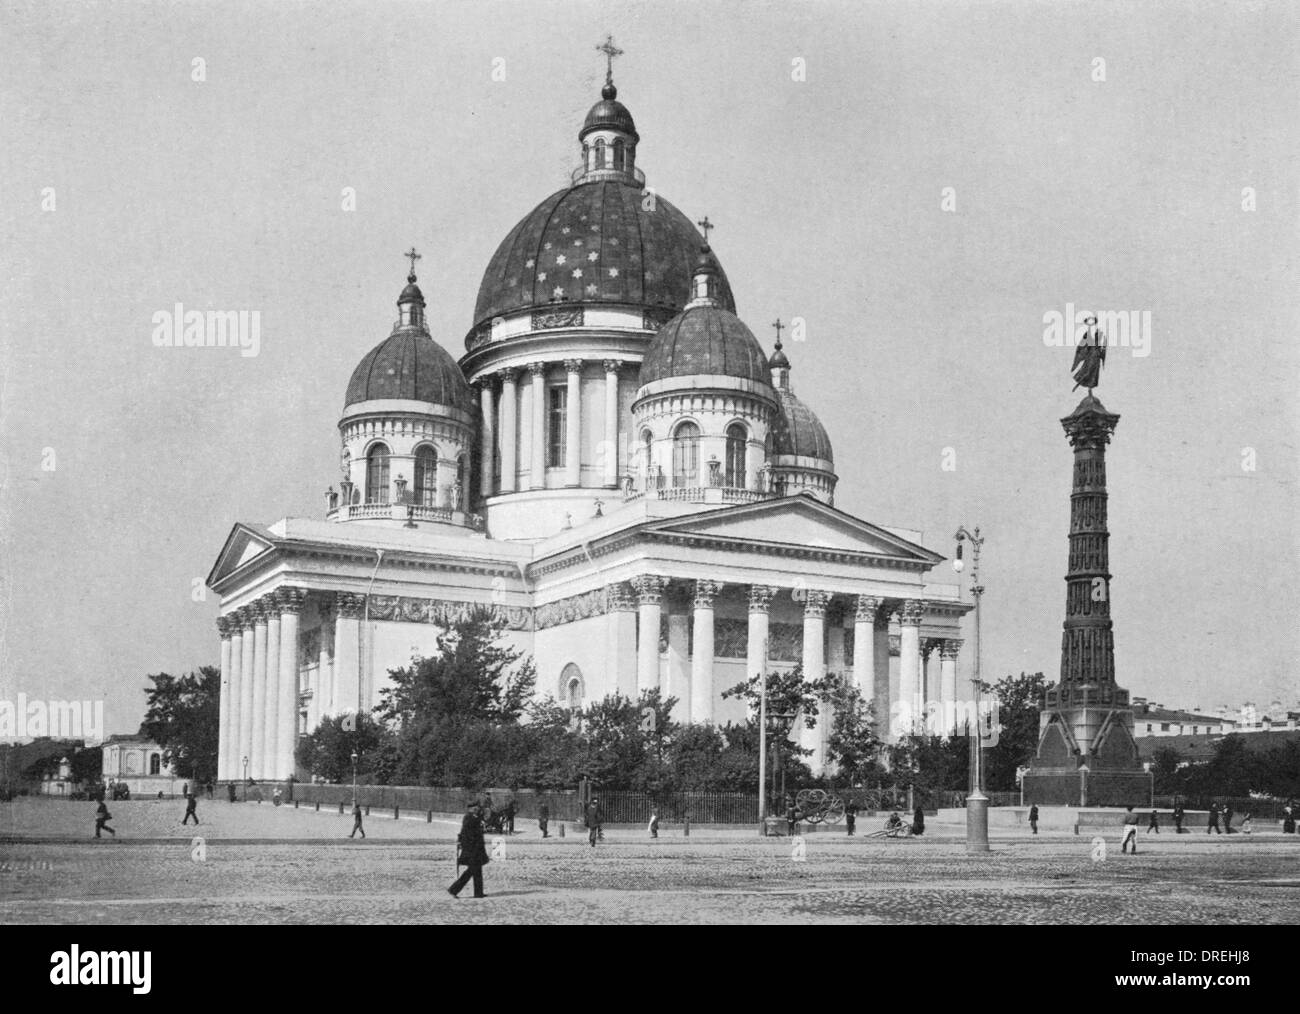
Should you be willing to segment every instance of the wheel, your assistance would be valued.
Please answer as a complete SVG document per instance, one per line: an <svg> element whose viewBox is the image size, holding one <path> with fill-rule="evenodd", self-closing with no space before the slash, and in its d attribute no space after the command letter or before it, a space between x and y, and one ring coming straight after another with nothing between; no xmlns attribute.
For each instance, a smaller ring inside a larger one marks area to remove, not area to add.
<svg viewBox="0 0 1300 1014"><path fill-rule="evenodd" d="M824 820L828 823L837 823L844 818L845 810L845 803L839 796L832 796L826 803L824 813Z"/></svg>
<svg viewBox="0 0 1300 1014"><path fill-rule="evenodd" d="M796 806L806 822L815 824L823 820L826 797L825 791L820 789L803 789L796 795Z"/></svg>

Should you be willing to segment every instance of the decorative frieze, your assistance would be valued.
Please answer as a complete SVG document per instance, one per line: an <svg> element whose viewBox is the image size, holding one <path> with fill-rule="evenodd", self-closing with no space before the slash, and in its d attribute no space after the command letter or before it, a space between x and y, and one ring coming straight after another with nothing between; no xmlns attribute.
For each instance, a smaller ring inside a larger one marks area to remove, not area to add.
<svg viewBox="0 0 1300 1014"><path fill-rule="evenodd" d="M532 313L531 324L533 330L542 330L584 326L584 312L582 307L571 309L539 311Z"/></svg>
<svg viewBox="0 0 1300 1014"><path fill-rule="evenodd" d="M604 614L607 607L606 589L603 587L538 606L533 610L536 629L543 629L566 624Z"/></svg>
<svg viewBox="0 0 1300 1014"><path fill-rule="evenodd" d="M478 611L488 611L496 619L502 620L508 630L533 630L533 610L524 606L510 606L492 603L431 599L400 596L384 596L376 595L371 598L369 618L399 622L428 623L448 628L468 620ZM340 615L347 616L342 598L350 593L340 593Z"/></svg>

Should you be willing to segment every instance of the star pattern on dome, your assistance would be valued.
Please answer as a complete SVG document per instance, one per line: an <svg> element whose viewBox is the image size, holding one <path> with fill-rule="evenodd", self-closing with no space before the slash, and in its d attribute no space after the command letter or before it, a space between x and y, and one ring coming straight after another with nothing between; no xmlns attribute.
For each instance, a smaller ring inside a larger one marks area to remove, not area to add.
<svg viewBox="0 0 1300 1014"><path fill-rule="evenodd" d="M557 299L563 298L564 294L564 288L557 286L553 291L553 297Z"/></svg>
<svg viewBox="0 0 1300 1014"><path fill-rule="evenodd" d="M536 262L534 258L529 258L525 263L525 268L533 268Z"/></svg>
<svg viewBox="0 0 1300 1014"><path fill-rule="evenodd" d="M598 258L598 252L594 250L588 253L587 258L588 262L595 262Z"/></svg>
<svg viewBox="0 0 1300 1014"><path fill-rule="evenodd" d="M572 242L575 247L579 247L583 246L583 239L576 239Z"/></svg>
<svg viewBox="0 0 1300 1014"><path fill-rule="evenodd" d="M562 254L557 256L555 261L556 265L564 265L566 262L566 256Z"/></svg>
<svg viewBox="0 0 1300 1014"><path fill-rule="evenodd" d="M583 270L580 268L575 268L572 272L572 277L576 279L583 277Z"/></svg>
<svg viewBox="0 0 1300 1014"><path fill-rule="evenodd" d="M544 271L538 273L537 278L539 282L544 283L547 279L547 273Z"/></svg>
<svg viewBox="0 0 1300 1014"><path fill-rule="evenodd" d="M608 270L610 278L619 278L619 269L616 267L610 267Z"/></svg>
<svg viewBox="0 0 1300 1014"><path fill-rule="evenodd" d="M549 241L544 244L544 249L548 251L552 249L553 244Z"/></svg>
<svg viewBox="0 0 1300 1014"><path fill-rule="evenodd" d="M598 291L598 287L593 283L587 285L585 290L587 294L592 296L596 295Z"/></svg>
<svg viewBox="0 0 1300 1014"><path fill-rule="evenodd" d="M561 235L567 235L571 232L571 228L569 226L565 226L561 228Z"/></svg>

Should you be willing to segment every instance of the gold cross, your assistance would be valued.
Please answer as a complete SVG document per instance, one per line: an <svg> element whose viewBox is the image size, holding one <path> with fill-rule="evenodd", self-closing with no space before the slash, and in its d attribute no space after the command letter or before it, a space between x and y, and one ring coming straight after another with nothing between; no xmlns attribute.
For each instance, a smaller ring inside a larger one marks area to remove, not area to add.
<svg viewBox="0 0 1300 1014"><path fill-rule="evenodd" d="M781 341L780 337L781 332L785 326L782 323L779 318L771 325L776 329L777 334L776 343L779 348Z"/></svg>
<svg viewBox="0 0 1300 1014"><path fill-rule="evenodd" d="M706 246L708 243L708 235L710 230L716 227L713 223L709 222L707 214L704 219L696 222L696 224L703 230Z"/></svg>
<svg viewBox="0 0 1300 1014"><path fill-rule="evenodd" d="M608 35L606 41L602 44L594 48L603 53L607 56L607 81L612 80L612 59L618 56L623 55L624 51L616 47L613 42L612 35Z"/></svg>
<svg viewBox="0 0 1300 1014"><path fill-rule="evenodd" d="M414 276L415 270L415 260L422 259L422 255L418 254L413 246L404 256L411 260L411 266L410 273Z"/></svg>

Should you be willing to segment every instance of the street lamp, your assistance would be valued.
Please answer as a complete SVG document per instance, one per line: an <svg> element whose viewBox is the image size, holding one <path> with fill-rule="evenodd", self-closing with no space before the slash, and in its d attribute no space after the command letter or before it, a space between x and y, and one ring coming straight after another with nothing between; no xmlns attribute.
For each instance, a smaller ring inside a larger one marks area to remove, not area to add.
<svg viewBox="0 0 1300 1014"><path fill-rule="evenodd" d="M243 770L244 774L243 780L244 794L244 799L246 802L247 794L248 774L249 758L245 755L242 759Z"/></svg>
<svg viewBox="0 0 1300 1014"><path fill-rule="evenodd" d="M971 591L975 605L975 661L973 682L974 690L974 727L971 745L972 788L967 798L967 852L989 852L988 835L988 799L983 790L983 732L980 704L981 682L980 632L981 618L980 606L983 587L979 582L979 557L983 539L977 526L972 533L960 525L956 533L956 554L953 563L954 571L960 574L964 569L963 542L968 539L973 546L971 577Z"/></svg>
<svg viewBox="0 0 1300 1014"><path fill-rule="evenodd" d="M351 754L351 759L353 770L353 803L355 808L357 801L357 769L358 755L354 748Z"/></svg>

